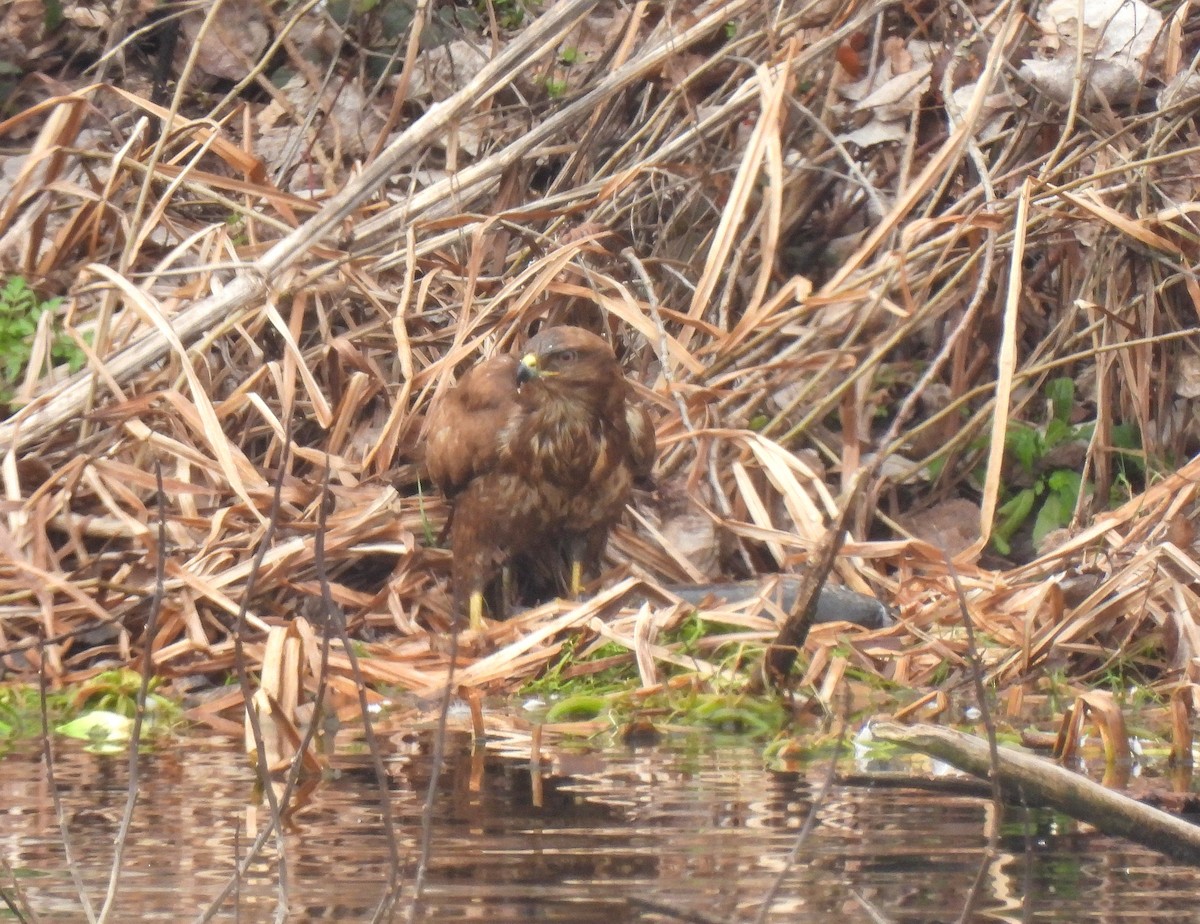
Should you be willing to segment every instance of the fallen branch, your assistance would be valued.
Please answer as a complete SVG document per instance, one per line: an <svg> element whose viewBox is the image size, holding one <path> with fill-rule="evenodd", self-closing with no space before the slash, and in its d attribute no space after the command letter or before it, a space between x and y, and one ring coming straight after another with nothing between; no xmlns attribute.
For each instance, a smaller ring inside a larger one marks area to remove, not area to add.
<svg viewBox="0 0 1200 924"><path fill-rule="evenodd" d="M1080 820L1088 822L1104 833L1122 836L1186 862L1200 864L1200 828L1166 812L1145 805L1041 758L1006 748L999 748L996 765L1000 784L1007 797L1050 806ZM871 727L875 739L896 743L943 760L968 773L987 778L992 766L987 742L971 735L938 726L924 725L904 726L893 723L877 723Z"/></svg>

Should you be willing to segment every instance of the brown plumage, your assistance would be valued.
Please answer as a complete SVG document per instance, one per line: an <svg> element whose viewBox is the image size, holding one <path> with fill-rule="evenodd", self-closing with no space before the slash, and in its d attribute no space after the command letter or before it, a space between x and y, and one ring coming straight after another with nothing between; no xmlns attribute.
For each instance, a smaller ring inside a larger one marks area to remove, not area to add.
<svg viewBox="0 0 1200 924"><path fill-rule="evenodd" d="M453 504L451 519L452 576L456 616L468 614L473 628L481 627L484 596L507 564L560 571L562 562L570 563L570 592L579 592L583 571L597 566L610 530L623 511L635 480L649 475L655 456L654 431L643 409L630 403L631 391L611 348L602 338L576 327L561 326L544 330L529 342L523 359L499 354L473 367L432 409L426 428L426 458L430 476Z"/></svg>

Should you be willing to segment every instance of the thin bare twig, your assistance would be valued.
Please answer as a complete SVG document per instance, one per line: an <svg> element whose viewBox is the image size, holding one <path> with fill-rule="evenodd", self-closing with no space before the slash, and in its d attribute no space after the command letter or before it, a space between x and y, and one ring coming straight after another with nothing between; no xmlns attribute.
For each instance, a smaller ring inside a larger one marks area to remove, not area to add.
<svg viewBox="0 0 1200 924"><path fill-rule="evenodd" d="M197 920L198 924L210 920L257 856L271 835L275 834L278 856L276 921L281 922L287 915L287 860L282 828L282 810L274 788L260 720L253 701L253 685L248 668L244 645L247 628L246 617L253 599L255 584L265 556L273 541L281 508L282 489L289 463L291 442L290 408L284 423L279 463L274 484L270 510L246 580L234 630L235 669L244 700L246 717L254 742L256 759L255 763L261 789L270 811L268 822L259 833L240 866Z"/></svg>
<svg viewBox="0 0 1200 924"><path fill-rule="evenodd" d="M46 658L44 648L39 653L39 700L43 759L47 776L47 782L51 795L55 813L59 826L65 861L72 878L76 893L89 924L96 924L97 918L85 888L80 871L77 858L73 854L72 843L60 792L55 777L53 751L49 723L45 669Z"/></svg>
<svg viewBox="0 0 1200 924"><path fill-rule="evenodd" d="M993 816L987 828L987 845L974 881L965 898L959 920L963 924L970 920L981 895L988 871L998 855L1000 826L1005 806L999 766L999 754L996 732L984 680L984 667L981 655L976 643L973 620L970 614L965 594L951 556L943 546L942 553L954 587L968 643L967 660L978 706L987 737L991 766L989 776L992 792L992 804Z"/></svg>
<svg viewBox="0 0 1200 924"><path fill-rule="evenodd" d="M392 908L400 896L401 883L400 878L402 859L400 855L391 802L391 791L380 742L375 734L371 716L371 709L366 696L367 685L352 641L348 633L343 612L332 598L325 558L325 539L327 510L332 500L329 490L329 477L331 468L327 460L324 472L314 551L314 564L321 591L321 602L325 640L321 678L323 683L328 655L329 627L335 628L349 662L355 685L365 738L372 761L379 793L379 801L383 832L388 848L390 862L384 892L372 917L373 922L390 919ZM319 708L322 702L319 697L317 703Z"/></svg>
<svg viewBox="0 0 1200 924"><path fill-rule="evenodd" d="M783 884L798 860L801 852L815 828L820 810L828 798L836 779L837 767L844 747L849 713L849 688L843 688L842 716L833 750L822 785L813 797L805 820L779 870L765 894L755 917L755 924L764 924Z"/></svg>
<svg viewBox="0 0 1200 924"><path fill-rule="evenodd" d="M431 761L430 778L422 808L418 861L413 884L413 896L407 910L406 919L407 924L414 924L420 911L423 899L423 888L432 855L433 829L433 818L438 787L444 763L448 716L455 686L453 682L459 644L460 624L456 619L451 635L448 668L439 706L438 720L434 735L434 745Z"/></svg>
<svg viewBox="0 0 1200 924"><path fill-rule="evenodd" d="M99 922L106 922L113 909L123 866L124 853L139 794L139 753L141 736L150 684L154 676L154 660L155 640L164 594L167 550L166 511L166 496L163 486L161 463L156 460L154 465L156 483L158 532L154 590L144 631L145 643L142 653L141 679L136 697L136 707L129 742L127 798L115 844L106 897L98 918Z"/></svg>

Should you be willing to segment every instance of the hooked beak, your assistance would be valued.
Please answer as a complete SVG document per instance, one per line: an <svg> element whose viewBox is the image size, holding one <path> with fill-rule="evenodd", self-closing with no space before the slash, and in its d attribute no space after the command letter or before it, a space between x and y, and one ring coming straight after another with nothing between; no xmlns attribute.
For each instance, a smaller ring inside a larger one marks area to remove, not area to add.
<svg viewBox="0 0 1200 924"><path fill-rule="evenodd" d="M532 353L528 353L521 360L517 372L517 381L519 386L540 376L536 354Z"/></svg>

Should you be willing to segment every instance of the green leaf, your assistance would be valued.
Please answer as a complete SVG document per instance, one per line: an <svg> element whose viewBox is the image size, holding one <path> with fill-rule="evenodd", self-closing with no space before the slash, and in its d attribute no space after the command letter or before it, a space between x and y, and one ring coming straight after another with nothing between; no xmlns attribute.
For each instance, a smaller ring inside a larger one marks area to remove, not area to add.
<svg viewBox="0 0 1200 924"><path fill-rule="evenodd" d="M4 381L0 383L0 394L5 404L11 400L11 390L4 386L8 383L15 383L22 375L32 354L32 340L36 332L39 319L44 315L57 309L62 303L62 297L53 297L41 302L22 276L14 276L7 280L0 291L0 368ZM51 358L74 358L69 354L62 356L58 344L63 338L59 333L51 345ZM84 357L80 356L75 360L81 367Z"/></svg>
<svg viewBox="0 0 1200 924"><path fill-rule="evenodd" d="M411 28L413 19L413 9L408 4L388 3L379 7L377 15L381 24L381 34L386 41L393 42L404 39Z"/></svg>
<svg viewBox="0 0 1200 924"><path fill-rule="evenodd" d="M1061 469L1049 474L1045 480L1052 495L1058 497L1068 509L1068 519L1078 501L1083 482L1080 473L1071 470Z"/></svg>
<svg viewBox="0 0 1200 924"><path fill-rule="evenodd" d="M1077 435L1076 428L1057 418L1052 420L1047 424L1043 439L1044 449L1048 451L1064 443L1074 440Z"/></svg>
<svg viewBox="0 0 1200 924"><path fill-rule="evenodd" d="M1111 436L1112 442L1115 447L1128 450L1141 450L1140 434L1136 423L1126 423L1112 426Z"/></svg>
<svg viewBox="0 0 1200 924"><path fill-rule="evenodd" d="M1045 393L1052 406L1053 419L1065 423L1069 423L1072 409L1075 401L1075 383L1070 377L1061 377L1048 381L1045 387Z"/></svg>
<svg viewBox="0 0 1200 924"><path fill-rule="evenodd" d="M1048 495L1045 502L1040 509L1034 523L1032 537L1035 547L1039 547L1042 541L1047 534L1066 525L1070 520L1074 507L1066 505L1060 495L1053 494Z"/></svg>
<svg viewBox="0 0 1200 924"><path fill-rule="evenodd" d="M1006 555L1011 551L1010 539L1026 520L1033 509L1037 496L1035 488L1025 488L997 510L997 520L993 529L993 541L998 551Z"/></svg>
<svg viewBox="0 0 1200 924"><path fill-rule="evenodd" d="M1035 461L1044 455L1041 438L1035 429L1024 424L1014 422L1007 431L1005 442L1007 449L1013 453L1017 460L1028 473L1032 474Z"/></svg>
<svg viewBox="0 0 1200 924"><path fill-rule="evenodd" d="M53 32L63 23L65 18L61 1L59 0L42 0L43 8L43 21L47 32Z"/></svg>

